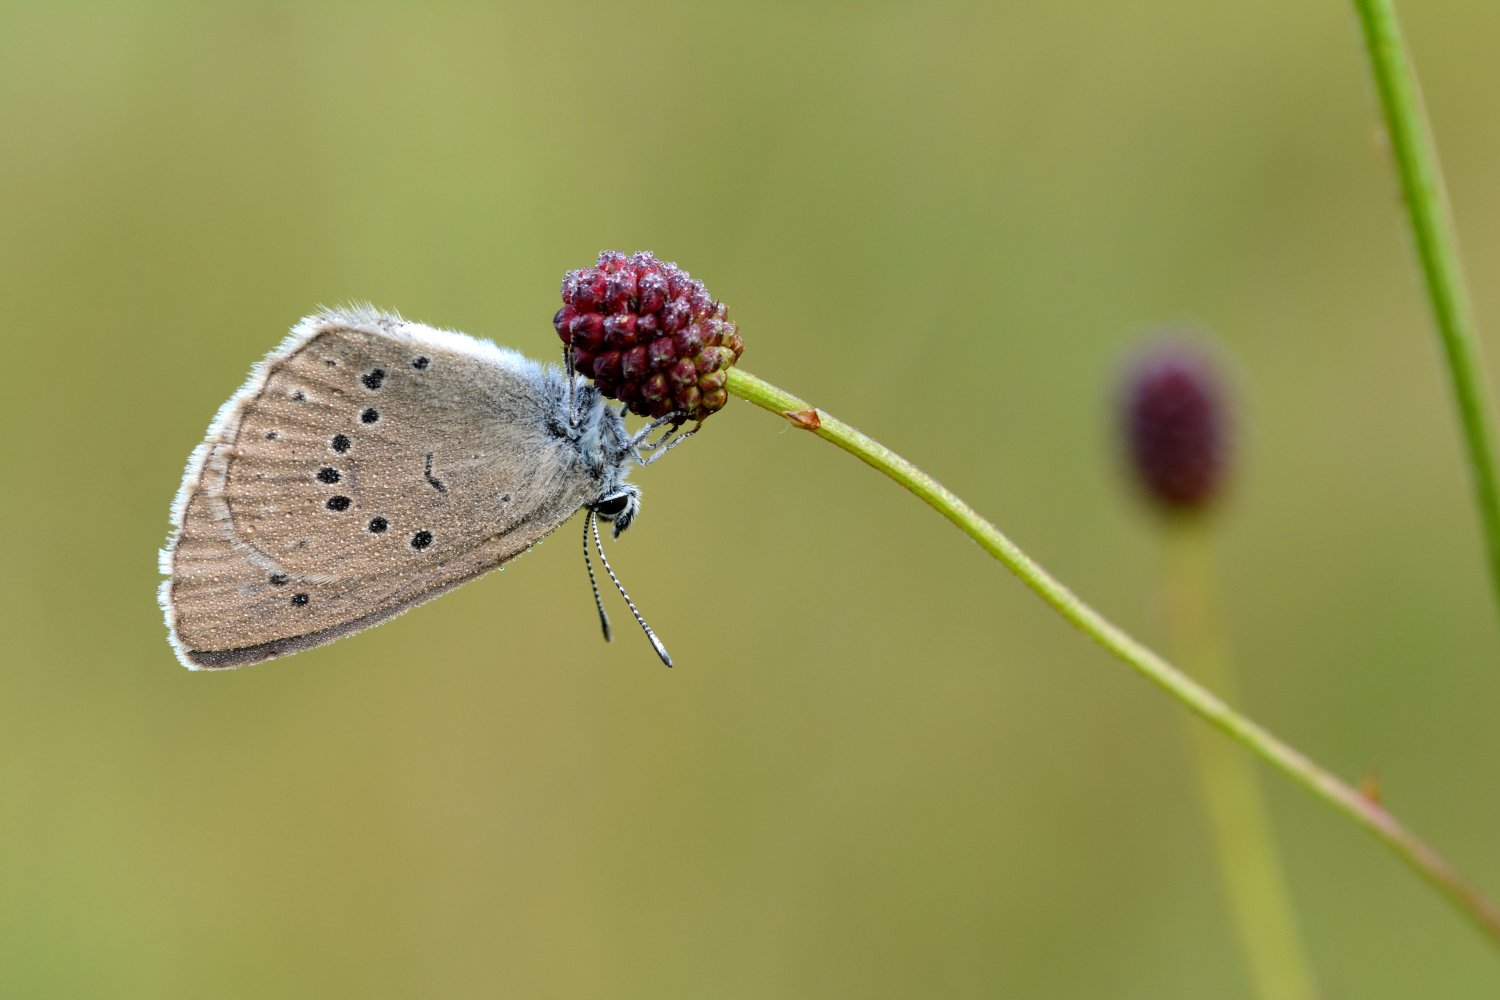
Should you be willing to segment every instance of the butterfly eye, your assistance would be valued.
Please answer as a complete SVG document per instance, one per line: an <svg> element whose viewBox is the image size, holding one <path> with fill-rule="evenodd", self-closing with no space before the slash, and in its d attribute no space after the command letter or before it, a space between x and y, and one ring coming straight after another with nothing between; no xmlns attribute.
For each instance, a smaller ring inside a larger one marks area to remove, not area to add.
<svg viewBox="0 0 1500 1000"><path fill-rule="evenodd" d="M617 492L602 498L588 505L588 509L602 519L612 522L614 536L617 537L630 526L638 513L640 504L638 488L631 484L623 484Z"/></svg>
<svg viewBox="0 0 1500 1000"><path fill-rule="evenodd" d="M629 494L620 494L604 499L591 505L591 509L601 517L607 520L612 520L624 511L629 504L631 498Z"/></svg>

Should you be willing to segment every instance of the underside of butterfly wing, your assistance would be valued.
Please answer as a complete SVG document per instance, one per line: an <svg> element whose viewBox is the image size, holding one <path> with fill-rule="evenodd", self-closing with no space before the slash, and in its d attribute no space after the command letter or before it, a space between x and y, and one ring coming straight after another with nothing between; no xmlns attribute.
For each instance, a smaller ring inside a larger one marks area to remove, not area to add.
<svg viewBox="0 0 1500 1000"><path fill-rule="evenodd" d="M179 658L192 669L240 666L305 649L372 626L508 561L524 551L598 495L601 473L587 464L556 425L558 381L520 355L465 336L366 311L320 314L303 321L223 408L190 462L173 511L176 532L163 553L160 599Z"/></svg>

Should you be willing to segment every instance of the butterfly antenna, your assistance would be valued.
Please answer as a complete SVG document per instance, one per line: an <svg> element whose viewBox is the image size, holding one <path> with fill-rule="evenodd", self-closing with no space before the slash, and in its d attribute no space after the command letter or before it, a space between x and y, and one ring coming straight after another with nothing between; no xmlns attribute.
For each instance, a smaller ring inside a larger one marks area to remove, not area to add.
<svg viewBox="0 0 1500 1000"><path fill-rule="evenodd" d="M590 527L594 522L597 516L594 512L590 511L584 525L583 548L585 563L594 598L599 615L604 638L606 642L611 641L611 628L609 619L603 605L601 596L592 567L588 544Z"/></svg>
<svg viewBox="0 0 1500 1000"><path fill-rule="evenodd" d="M641 615L610 566L605 555L597 528L597 517L591 512L588 524L592 529L595 545L608 575L617 588L666 667L672 667L672 661L663 644Z"/></svg>

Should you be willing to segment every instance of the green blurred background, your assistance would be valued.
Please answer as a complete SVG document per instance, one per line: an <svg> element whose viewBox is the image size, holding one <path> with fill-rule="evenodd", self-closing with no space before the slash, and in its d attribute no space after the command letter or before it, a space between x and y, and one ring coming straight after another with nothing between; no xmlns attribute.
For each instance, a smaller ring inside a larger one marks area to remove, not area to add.
<svg viewBox="0 0 1500 1000"><path fill-rule="evenodd" d="M173 661L155 602L156 556L185 458L249 366L316 304L363 299L552 359L559 277L605 248L650 249L701 276L743 326L745 367L839 414L935 473L1108 615L1159 644L1159 527L1122 484L1108 417L1118 360L1142 334L1169 325L1215 330L1236 366L1240 461L1218 548L1247 711L1345 776L1378 767L1388 802L1485 888L1500 894L1500 650L1448 395L1413 267L1351 11L1342 2L1133 4L9 5L0 8L0 299L4 309L4 684L0 699L0 996L1031 997L1250 997L1186 752L1182 711L1075 633L947 523L849 457L739 402L669 460L639 475L646 511L612 559L680 665L666 672L612 601L620 636L601 644L572 525L520 563L371 633L249 671L193 676ZM1494 997L1500 965L1477 934L1371 840L1279 776L1263 772L1311 959L1330 997ZM1406 19L1447 168L1482 325L1500 335L1499 9L1409 3Z"/></svg>

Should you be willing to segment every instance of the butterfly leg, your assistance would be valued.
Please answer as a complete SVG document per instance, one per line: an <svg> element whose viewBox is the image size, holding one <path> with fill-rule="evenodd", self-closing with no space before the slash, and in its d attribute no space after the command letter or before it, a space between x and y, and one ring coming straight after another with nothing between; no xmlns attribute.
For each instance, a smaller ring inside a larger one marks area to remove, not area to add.
<svg viewBox="0 0 1500 1000"><path fill-rule="evenodd" d="M579 424L580 418L575 406L575 386L576 376L572 346L569 344L564 347L563 351L567 385L567 409L570 425L575 427Z"/></svg>
<svg viewBox="0 0 1500 1000"><path fill-rule="evenodd" d="M659 445L661 441L648 445L643 444L648 436L663 426L681 420L677 414L671 414L654 419L631 437L628 443L628 447L632 452L636 452L643 447L647 450L652 450ZM663 435L663 440L675 429L675 425Z"/></svg>
<svg viewBox="0 0 1500 1000"><path fill-rule="evenodd" d="M651 445L649 449L652 453L640 464L648 465L658 460L668 452L698 432L702 425L701 420L691 429L678 434L681 425L677 425L672 428L659 440Z"/></svg>

